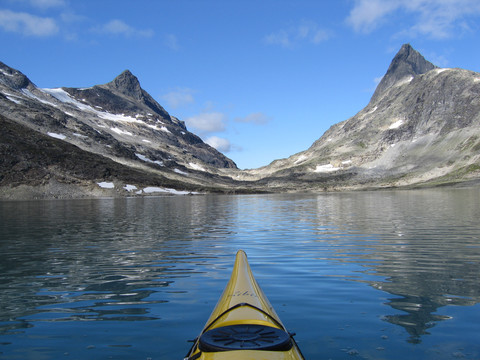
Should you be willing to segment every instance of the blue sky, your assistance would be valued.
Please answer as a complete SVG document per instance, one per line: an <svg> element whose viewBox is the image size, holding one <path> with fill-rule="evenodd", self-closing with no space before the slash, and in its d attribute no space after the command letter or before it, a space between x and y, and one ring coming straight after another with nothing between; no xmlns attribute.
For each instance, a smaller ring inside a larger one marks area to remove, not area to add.
<svg viewBox="0 0 480 360"><path fill-rule="evenodd" d="M139 78L141 85L172 115L186 122L188 129L233 159L240 168L256 168L306 149L332 125L353 116L367 104L378 82L402 44L409 43L430 61L441 67L458 67L480 72L480 0L470 0L171 0L0 0L0 61L23 72L39 87L86 87L109 82L127 68Z"/></svg>

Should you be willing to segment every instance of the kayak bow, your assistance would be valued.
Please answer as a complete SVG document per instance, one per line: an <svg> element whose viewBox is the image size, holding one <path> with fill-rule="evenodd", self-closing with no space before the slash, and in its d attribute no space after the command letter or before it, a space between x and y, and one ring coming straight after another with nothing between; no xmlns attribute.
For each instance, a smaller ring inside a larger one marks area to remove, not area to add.
<svg viewBox="0 0 480 360"><path fill-rule="evenodd" d="M244 251L238 250L231 277L224 291L200 335L195 341L185 360L209 359L218 360L228 359L232 360L263 359L300 360L304 358L293 337L286 329L253 276Z"/></svg>

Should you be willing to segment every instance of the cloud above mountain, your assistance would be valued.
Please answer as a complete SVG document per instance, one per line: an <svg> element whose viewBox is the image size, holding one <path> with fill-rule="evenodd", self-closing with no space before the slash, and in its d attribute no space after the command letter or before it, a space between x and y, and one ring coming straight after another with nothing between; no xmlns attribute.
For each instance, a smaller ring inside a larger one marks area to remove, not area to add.
<svg viewBox="0 0 480 360"><path fill-rule="evenodd" d="M480 14L480 3L476 0L357 0L346 19L346 23L353 28L356 32L369 33L373 31L392 20L399 11L410 16L413 21L404 29L396 35L425 36L436 39L443 39L453 36L455 31L461 30L464 31L470 29L469 17Z"/></svg>
<svg viewBox="0 0 480 360"><path fill-rule="evenodd" d="M17 0L17 4L26 11L18 11L6 9L0 9L0 30L8 32L20 34L27 37L43 37L43 38L61 35L67 40L78 39L80 34L89 34L117 36L127 38L152 38L155 34L154 30L150 28L140 28L130 24L122 19L116 18L110 19L103 23L92 24L88 29L86 24L92 20L88 17L83 15L79 15L74 12L67 2L63 0ZM178 38L172 34L164 34L164 45L173 50L179 50ZM74 24L80 24L80 28L73 28ZM49 16L43 16L48 11Z"/></svg>
<svg viewBox="0 0 480 360"><path fill-rule="evenodd" d="M232 146L229 140L227 139L216 136L211 136L205 140L206 143L211 146L217 150L221 152L225 152L227 153L231 151L232 147Z"/></svg>
<svg viewBox="0 0 480 360"><path fill-rule="evenodd" d="M16 12L8 10L0 10L0 27L9 32L19 33L26 36L41 37L45 37L57 34L59 32L59 28L55 20L49 17L42 17L23 12Z"/></svg>
<svg viewBox="0 0 480 360"><path fill-rule="evenodd" d="M259 125L266 124L271 120L271 117L270 117L265 114L261 112L256 112L248 115L244 117L241 117L235 118L235 121L241 123L247 123Z"/></svg>
<svg viewBox="0 0 480 360"><path fill-rule="evenodd" d="M94 27L92 30L95 32L106 34L114 35L118 35L128 37L134 37L132 36L141 37L151 37L154 35L154 31L150 29L138 29L134 27L119 19L114 19L100 26Z"/></svg>
<svg viewBox="0 0 480 360"><path fill-rule="evenodd" d="M191 127L201 133L206 133L221 132L225 131L226 127L227 116L223 113L215 111L211 111L209 112L204 112L194 116L188 117L185 121L188 127Z"/></svg>
<svg viewBox="0 0 480 360"><path fill-rule="evenodd" d="M330 35L329 31L322 28L316 23L312 21L308 21L304 20L294 25L289 26L283 29L280 29L269 34L264 37L265 44L278 45L285 48L293 48L304 43L317 45L318 44L329 39Z"/></svg>
<svg viewBox="0 0 480 360"><path fill-rule="evenodd" d="M195 90L188 88L182 87L178 87L160 96L161 100L166 102L168 106L175 109L181 107L186 106L195 102L194 95Z"/></svg>

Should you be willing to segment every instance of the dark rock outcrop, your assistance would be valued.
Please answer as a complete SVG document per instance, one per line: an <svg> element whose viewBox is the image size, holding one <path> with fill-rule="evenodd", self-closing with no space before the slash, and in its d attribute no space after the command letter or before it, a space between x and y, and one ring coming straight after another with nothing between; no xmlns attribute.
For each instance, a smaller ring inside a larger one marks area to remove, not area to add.
<svg viewBox="0 0 480 360"><path fill-rule="evenodd" d="M118 92L128 97L138 100L142 100L143 98L144 92L139 83L138 78L133 75L129 70L125 70L112 81L104 85L107 88L115 92Z"/></svg>
<svg viewBox="0 0 480 360"><path fill-rule="evenodd" d="M438 67L426 60L419 52L412 48L410 44L404 44L394 58L391 63L386 73L383 77L376 89L372 97L373 101L377 100L385 91L396 84L398 84L403 81L409 81L418 75L424 74L433 69Z"/></svg>

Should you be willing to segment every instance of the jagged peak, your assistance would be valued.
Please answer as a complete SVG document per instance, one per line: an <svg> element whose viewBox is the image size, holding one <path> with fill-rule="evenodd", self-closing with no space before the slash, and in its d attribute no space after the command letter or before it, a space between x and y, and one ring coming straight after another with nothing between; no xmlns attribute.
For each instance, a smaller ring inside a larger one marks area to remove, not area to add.
<svg viewBox="0 0 480 360"><path fill-rule="evenodd" d="M133 101L145 105L165 119L169 120L170 116L166 110L150 95L142 88L138 79L131 71L127 69L110 82L103 85L99 85L99 87L106 89L118 96L124 97L128 101Z"/></svg>
<svg viewBox="0 0 480 360"><path fill-rule="evenodd" d="M121 93L124 95L137 99L141 99L143 96L143 92L139 81L137 77L135 76L127 69L119 75L112 81L104 85L110 89Z"/></svg>
<svg viewBox="0 0 480 360"><path fill-rule="evenodd" d="M388 89L400 81L410 78L414 78L415 76L423 74L433 69L437 68L437 66L428 61L416 50L409 44L403 44L402 46L393 59L386 73L377 87L371 99L375 100Z"/></svg>
<svg viewBox="0 0 480 360"><path fill-rule="evenodd" d="M35 86L29 79L29 78L19 71L8 66L2 62L0 62L0 81L6 85L15 89L21 89L26 88L30 86Z"/></svg>

